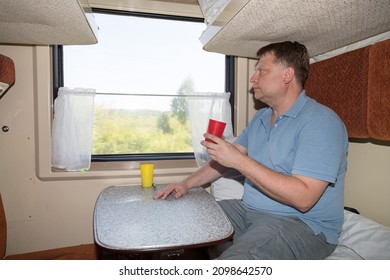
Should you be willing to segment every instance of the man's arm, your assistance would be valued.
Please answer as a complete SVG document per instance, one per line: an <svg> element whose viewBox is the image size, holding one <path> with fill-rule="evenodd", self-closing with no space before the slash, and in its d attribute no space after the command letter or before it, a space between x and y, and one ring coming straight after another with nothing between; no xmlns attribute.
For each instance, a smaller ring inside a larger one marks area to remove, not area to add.
<svg viewBox="0 0 390 280"><path fill-rule="evenodd" d="M302 212L306 212L316 203L323 193L327 186L328 182L299 175L287 175L277 172L266 167L249 157L245 148L237 143L231 144L208 133L206 136L216 143L202 141L210 156L214 160L224 166L233 168L242 173L245 177L253 182L263 193L280 202L293 207Z"/></svg>
<svg viewBox="0 0 390 280"><path fill-rule="evenodd" d="M167 186L154 194L154 199L166 199L171 193L175 193L175 197L178 198L186 194L190 188L204 185L217 179L225 172L227 168L212 160L203 166L184 180L180 182L172 183Z"/></svg>
<svg viewBox="0 0 390 280"><path fill-rule="evenodd" d="M274 199L282 203L293 207L302 212L306 212L316 203L323 193L329 183L321 180L311 178L306 176L296 175L285 175L270 169L253 160L247 156L246 156L237 162L236 169L239 171L250 180L263 192Z"/></svg>

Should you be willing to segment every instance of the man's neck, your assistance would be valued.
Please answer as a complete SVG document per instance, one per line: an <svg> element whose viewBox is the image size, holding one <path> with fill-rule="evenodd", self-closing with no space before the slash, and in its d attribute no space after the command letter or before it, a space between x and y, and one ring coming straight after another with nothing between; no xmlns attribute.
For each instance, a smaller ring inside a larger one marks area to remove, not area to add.
<svg viewBox="0 0 390 280"><path fill-rule="evenodd" d="M274 119L286 113L295 103L299 96L302 91L302 89L295 89L297 90L292 90L288 92L284 95L284 98L280 100L281 101L273 106L272 105Z"/></svg>

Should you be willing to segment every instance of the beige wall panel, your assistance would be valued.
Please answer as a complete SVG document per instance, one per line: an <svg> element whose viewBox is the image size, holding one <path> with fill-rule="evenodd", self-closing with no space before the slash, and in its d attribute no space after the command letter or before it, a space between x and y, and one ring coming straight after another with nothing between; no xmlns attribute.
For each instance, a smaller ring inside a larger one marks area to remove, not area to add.
<svg viewBox="0 0 390 280"><path fill-rule="evenodd" d="M385 225L390 226L390 143L383 143L383 145L378 145L370 143L350 143L348 159L348 168L346 176L345 201L345 205L357 208L361 214Z"/></svg>
<svg viewBox="0 0 390 280"><path fill-rule="evenodd" d="M7 215L10 220L21 221L25 221L30 220L33 216L33 190L35 181L34 174L34 125L33 78L33 64L32 51L31 47L24 47L0 46L0 53L13 59L16 70L16 81L14 85L0 100L0 127L6 126L10 129L7 133L0 130L0 192L8 199L4 203L7 208Z"/></svg>

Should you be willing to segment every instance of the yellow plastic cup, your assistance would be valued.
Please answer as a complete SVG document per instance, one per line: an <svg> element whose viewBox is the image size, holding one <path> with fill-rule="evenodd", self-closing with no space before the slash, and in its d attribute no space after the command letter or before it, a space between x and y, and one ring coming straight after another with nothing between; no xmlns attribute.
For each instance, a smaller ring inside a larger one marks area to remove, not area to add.
<svg viewBox="0 0 390 280"><path fill-rule="evenodd" d="M153 185L153 184L154 164L149 164L151 163L146 164L140 164L141 175L141 179L142 187L152 187Z"/></svg>

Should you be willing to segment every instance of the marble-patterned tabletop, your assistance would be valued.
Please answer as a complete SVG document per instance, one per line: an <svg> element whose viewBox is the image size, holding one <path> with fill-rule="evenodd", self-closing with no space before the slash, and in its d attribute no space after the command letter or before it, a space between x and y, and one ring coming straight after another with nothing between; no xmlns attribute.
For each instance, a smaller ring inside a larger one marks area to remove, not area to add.
<svg viewBox="0 0 390 280"><path fill-rule="evenodd" d="M97 244L107 249L136 252L141 251L165 250L189 247L200 247L221 242L230 238L233 233L232 225L222 209L210 194L201 187L189 189L188 194L178 199L174 198L172 194L165 200L153 200L153 193L165 185L159 185L149 188L144 188L140 186L129 186L123 185L108 187L101 192L96 203L94 213L94 236Z"/></svg>

